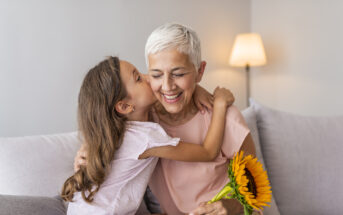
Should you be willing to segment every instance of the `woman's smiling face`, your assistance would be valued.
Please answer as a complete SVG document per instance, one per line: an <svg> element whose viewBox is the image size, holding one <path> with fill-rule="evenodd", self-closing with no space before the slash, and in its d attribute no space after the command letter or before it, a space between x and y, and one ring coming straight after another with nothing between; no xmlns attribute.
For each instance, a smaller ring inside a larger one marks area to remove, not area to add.
<svg viewBox="0 0 343 215"><path fill-rule="evenodd" d="M148 56L149 66L149 79L152 90L156 97L164 107L168 113L174 114L179 113L189 105L191 100L197 83L200 82L202 76L202 72L197 72L195 67L190 60L188 55L181 53L175 49L167 49Z"/></svg>

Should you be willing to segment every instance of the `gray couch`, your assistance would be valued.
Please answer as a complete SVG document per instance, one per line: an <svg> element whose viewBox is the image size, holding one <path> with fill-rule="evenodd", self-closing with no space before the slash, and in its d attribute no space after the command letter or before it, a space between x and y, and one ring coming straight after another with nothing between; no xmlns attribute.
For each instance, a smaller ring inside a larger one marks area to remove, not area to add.
<svg viewBox="0 0 343 215"><path fill-rule="evenodd" d="M272 187L273 195L276 205L266 209L265 214L278 214L278 210L282 215L315 214L336 215L343 214L343 164L343 116L329 117L307 117L283 112L271 109L258 104L252 100L252 106L242 112L250 129L257 148L257 156L264 161Z"/></svg>
<svg viewBox="0 0 343 215"><path fill-rule="evenodd" d="M256 145L257 155L267 168L273 191L273 201L270 208L266 208L264 214L268 215L326 214L343 214L343 170L342 166L343 160L342 156L343 150L343 116L335 117L307 117L276 111L252 102L252 106L242 112L250 129ZM65 205L57 196L65 179L73 173L73 159L80 143L76 132L62 134L12 138L0 138L0 214L16 215L21 214L46 214L59 215L65 213Z"/></svg>

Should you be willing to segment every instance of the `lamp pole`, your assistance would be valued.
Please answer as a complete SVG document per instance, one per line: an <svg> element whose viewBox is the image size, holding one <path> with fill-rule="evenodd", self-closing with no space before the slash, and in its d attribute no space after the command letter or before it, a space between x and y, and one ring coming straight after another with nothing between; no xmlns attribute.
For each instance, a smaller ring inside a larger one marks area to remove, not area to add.
<svg viewBox="0 0 343 215"><path fill-rule="evenodd" d="M247 96L246 100L247 98L246 103L247 107L249 107L250 103L249 101L250 95L250 68L249 64L246 64L245 68L246 72L246 98Z"/></svg>
<svg viewBox="0 0 343 215"><path fill-rule="evenodd" d="M250 96L250 67L253 66L261 66L266 64L266 57L264 49L262 40L260 35L255 33L243 33L236 36L234 44L232 49L231 56L229 62L230 65L240 67L245 67L246 75L246 105L249 106L250 104L249 100Z"/></svg>

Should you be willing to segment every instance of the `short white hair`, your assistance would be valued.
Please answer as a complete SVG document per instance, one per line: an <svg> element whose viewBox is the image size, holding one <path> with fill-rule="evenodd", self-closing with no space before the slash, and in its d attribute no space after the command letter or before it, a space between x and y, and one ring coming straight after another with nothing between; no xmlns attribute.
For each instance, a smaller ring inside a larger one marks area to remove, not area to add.
<svg viewBox="0 0 343 215"><path fill-rule="evenodd" d="M200 41L195 31L190 28L180 24L174 23L167 23L155 29L150 35L147 40L145 48L145 56L147 68L149 65L149 61L148 57L150 54L154 54L161 51L169 49L176 48L180 53L187 54L197 70L200 66L201 60L201 48Z"/></svg>

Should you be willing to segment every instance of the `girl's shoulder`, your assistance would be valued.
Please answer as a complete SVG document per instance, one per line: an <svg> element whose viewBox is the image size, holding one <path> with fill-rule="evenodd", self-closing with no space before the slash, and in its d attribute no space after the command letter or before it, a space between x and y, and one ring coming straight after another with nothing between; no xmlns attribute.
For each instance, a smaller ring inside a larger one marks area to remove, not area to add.
<svg viewBox="0 0 343 215"><path fill-rule="evenodd" d="M141 153L145 151L146 149L154 147L167 145L171 145L175 146L179 142L179 138L174 138L170 137L160 125L156 123L152 122L128 121L127 124L127 131L125 132L122 149L124 151L131 148L132 150L136 151L137 148L143 149Z"/></svg>
<svg viewBox="0 0 343 215"><path fill-rule="evenodd" d="M139 155L143 153L146 149L150 148L151 143L156 142L161 139L165 135L161 132L164 132L157 123L150 122L132 121L126 121L126 130L123 139L123 141L120 147L117 151L115 157L117 159L134 159L134 160L138 159Z"/></svg>
<svg viewBox="0 0 343 215"><path fill-rule="evenodd" d="M128 129L132 129L145 130L155 129L161 126L157 123L148 121L127 121L126 124Z"/></svg>
<svg viewBox="0 0 343 215"><path fill-rule="evenodd" d="M128 121L127 123L125 136L136 136L136 138L139 138L150 139L153 137L159 136L162 135L162 136L166 135L166 134L163 128L157 123L153 122L149 122L145 121L146 122L138 121Z"/></svg>

